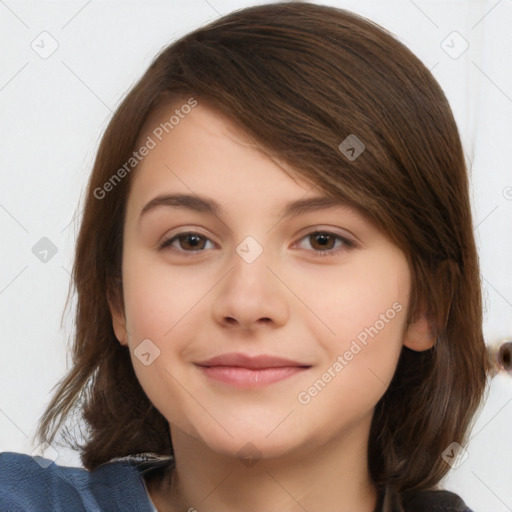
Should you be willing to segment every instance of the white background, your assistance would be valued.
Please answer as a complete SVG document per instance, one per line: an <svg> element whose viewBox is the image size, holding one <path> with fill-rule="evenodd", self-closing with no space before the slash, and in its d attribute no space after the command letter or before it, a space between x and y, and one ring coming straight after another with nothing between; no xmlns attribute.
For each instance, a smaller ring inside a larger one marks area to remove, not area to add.
<svg viewBox="0 0 512 512"><path fill-rule="evenodd" d="M64 374L68 361L67 346L72 336L72 314L62 315L72 266L73 246L80 219L81 201L99 139L114 109L160 49L189 31L235 9L266 2L223 0L125 1L25 1L7 0L0 2L0 141L0 225L1 233L0 258L0 451L32 452L31 438L53 387ZM512 335L512 0L477 0L469 1L397 0L393 1L333 0L316 2L353 10L384 26L415 52L440 82L454 110L470 167L475 234L480 252L485 311L484 333L490 346ZM503 512L512 510L512 442L512 376L500 375L492 381L487 400L473 430L466 461L448 474L443 486L460 494L475 512ZM44 264L31 251L41 237L48 237L59 251ZM77 454L60 449L57 464L81 465ZM47 58L42 58L30 45L51 49L52 38L59 47ZM461 56L453 58L463 47L462 36L470 46Z"/></svg>

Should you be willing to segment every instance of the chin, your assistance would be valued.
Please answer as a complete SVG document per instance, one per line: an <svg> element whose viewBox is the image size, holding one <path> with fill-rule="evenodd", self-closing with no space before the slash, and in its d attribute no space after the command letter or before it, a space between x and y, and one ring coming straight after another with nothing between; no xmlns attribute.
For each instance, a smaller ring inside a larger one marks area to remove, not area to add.
<svg viewBox="0 0 512 512"><path fill-rule="evenodd" d="M304 423L300 424L289 423L289 418L283 421L287 414L281 414L277 420L260 418L250 422L244 417L233 418L229 421L218 419L222 427L213 421L207 424L195 424L191 429L193 438L199 439L211 450L220 455L238 459L249 467L255 461L262 459L272 459L292 454L308 443L307 429Z"/></svg>

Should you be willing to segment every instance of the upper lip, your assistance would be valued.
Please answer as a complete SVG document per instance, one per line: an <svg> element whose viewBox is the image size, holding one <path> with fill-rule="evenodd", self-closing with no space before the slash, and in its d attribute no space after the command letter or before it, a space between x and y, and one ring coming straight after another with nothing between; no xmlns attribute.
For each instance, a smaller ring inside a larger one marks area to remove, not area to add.
<svg viewBox="0 0 512 512"><path fill-rule="evenodd" d="M206 367L215 366L221 366L240 367L252 369L257 369L283 367L309 367L310 365L302 363L286 358L265 354L253 356L240 353L225 353L197 363L197 365Z"/></svg>

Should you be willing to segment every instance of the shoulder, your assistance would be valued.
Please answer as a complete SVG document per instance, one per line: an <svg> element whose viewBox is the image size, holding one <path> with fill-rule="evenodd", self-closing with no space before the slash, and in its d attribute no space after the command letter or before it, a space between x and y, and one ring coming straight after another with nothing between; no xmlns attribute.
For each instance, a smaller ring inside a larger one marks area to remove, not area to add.
<svg viewBox="0 0 512 512"><path fill-rule="evenodd" d="M99 511L108 510L145 511L149 512L153 510L144 485L142 474L153 469L158 463L134 457L126 457L113 460L99 466L92 472L82 468L61 466L48 459L12 452L2 452L0 456L0 510L19 511L53 510Z"/></svg>
<svg viewBox="0 0 512 512"><path fill-rule="evenodd" d="M403 501L404 507L407 512L473 512L456 493L446 490L426 490L416 493L411 496L404 496Z"/></svg>

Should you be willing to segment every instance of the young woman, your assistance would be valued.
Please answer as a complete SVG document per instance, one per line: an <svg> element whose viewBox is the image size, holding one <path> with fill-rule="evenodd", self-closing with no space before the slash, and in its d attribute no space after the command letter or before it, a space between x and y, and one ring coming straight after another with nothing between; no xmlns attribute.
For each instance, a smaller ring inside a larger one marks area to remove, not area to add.
<svg viewBox="0 0 512 512"><path fill-rule="evenodd" d="M344 10L302 2L268 4L233 12L173 43L158 56L115 113L102 140L89 182L73 270L77 301L73 367L61 383L39 426L39 440L50 445L73 412L80 412L87 427L85 443L78 444L85 469L62 467L52 461L9 452L0 455L0 510L108 510L230 512L250 511L369 512L470 511L460 497L437 486L461 451L484 392L489 363L483 338L480 282L464 158L457 127L444 94L430 72L405 46L376 24Z"/></svg>

